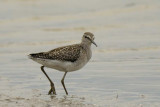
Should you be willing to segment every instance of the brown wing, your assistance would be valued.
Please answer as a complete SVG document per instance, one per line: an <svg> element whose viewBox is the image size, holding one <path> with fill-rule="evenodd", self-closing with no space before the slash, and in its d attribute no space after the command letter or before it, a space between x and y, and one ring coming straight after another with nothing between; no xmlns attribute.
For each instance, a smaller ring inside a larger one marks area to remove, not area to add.
<svg viewBox="0 0 160 107"><path fill-rule="evenodd" d="M44 52L35 54L30 54L32 57L37 58L49 59L56 60L67 61L74 62L78 59L80 55L80 51L82 47L80 46L82 45L76 44L74 45L66 46L54 49L48 52Z"/></svg>

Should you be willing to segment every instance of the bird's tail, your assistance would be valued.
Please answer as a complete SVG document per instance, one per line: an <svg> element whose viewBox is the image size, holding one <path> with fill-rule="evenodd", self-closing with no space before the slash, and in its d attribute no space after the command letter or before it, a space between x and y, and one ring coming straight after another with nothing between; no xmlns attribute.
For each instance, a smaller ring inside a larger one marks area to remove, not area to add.
<svg viewBox="0 0 160 107"><path fill-rule="evenodd" d="M36 58L45 58L43 59L47 58L47 55L45 53L41 52L42 53L36 53L30 54L27 56L31 59Z"/></svg>
<svg viewBox="0 0 160 107"><path fill-rule="evenodd" d="M30 59L34 58L32 54L29 54L28 57Z"/></svg>

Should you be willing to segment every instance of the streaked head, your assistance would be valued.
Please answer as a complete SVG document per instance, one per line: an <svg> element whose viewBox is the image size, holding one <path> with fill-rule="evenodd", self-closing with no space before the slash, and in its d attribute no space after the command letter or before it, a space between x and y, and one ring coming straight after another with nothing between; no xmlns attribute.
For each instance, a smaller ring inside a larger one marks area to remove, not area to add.
<svg viewBox="0 0 160 107"><path fill-rule="evenodd" d="M94 41L95 38L93 34L89 32L85 32L82 38L82 42L85 43L90 44L93 43L97 48L97 45Z"/></svg>

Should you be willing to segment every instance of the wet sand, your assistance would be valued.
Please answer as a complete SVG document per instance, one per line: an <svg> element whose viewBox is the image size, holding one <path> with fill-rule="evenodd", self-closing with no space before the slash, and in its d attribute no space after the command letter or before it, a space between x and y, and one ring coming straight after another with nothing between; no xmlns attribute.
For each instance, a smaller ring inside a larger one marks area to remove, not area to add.
<svg viewBox="0 0 160 107"><path fill-rule="evenodd" d="M0 7L0 58L0 107L64 107L62 106L73 107L77 106L80 107L107 107L158 107L160 104L160 65L159 61L160 57L160 10L160 0L155 0L151 1L147 0L131 0L129 1L121 0L114 2L110 0L87 0L91 3L85 3L86 1L82 0L79 2L72 0L67 1L49 0L30 0L26 1L22 0L13 0L11 1L1 0ZM81 70L67 74L65 82L70 96L66 96L60 81L64 73L48 68L45 69L55 83L57 94L56 96L49 96L47 93L50 87L48 81L41 71L40 69L40 65L27 58L28 54L35 52L47 51L57 47L80 42L82 35L86 30L94 33L96 38L95 41L98 45L98 47L92 46L93 50L93 55L91 61Z"/></svg>

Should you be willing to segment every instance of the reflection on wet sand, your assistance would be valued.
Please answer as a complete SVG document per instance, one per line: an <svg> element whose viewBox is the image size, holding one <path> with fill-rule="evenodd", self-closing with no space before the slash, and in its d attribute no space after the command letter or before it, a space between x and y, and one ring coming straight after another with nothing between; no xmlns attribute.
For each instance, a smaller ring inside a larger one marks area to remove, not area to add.
<svg viewBox="0 0 160 107"><path fill-rule="evenodd" d="M42 96L41 95L37 95L33 96L30 98L16 97L12 97L4 94L0 94L1 107L5 107L7 106L9 107L14 105L16 107L16 106L31 107L53 107L51 106L59 107L59 106L61 107L66 106L73 107L77 106L75 107L94 107L94 105L90 104L85 104L85 98L79 98L75 96L64 96L61 98L56 97L58 96L52 96L51 94L50 99L47 99L49 100L42 98Z"/></svg>

